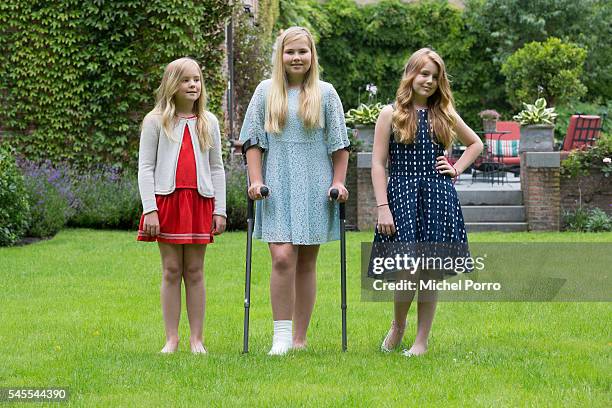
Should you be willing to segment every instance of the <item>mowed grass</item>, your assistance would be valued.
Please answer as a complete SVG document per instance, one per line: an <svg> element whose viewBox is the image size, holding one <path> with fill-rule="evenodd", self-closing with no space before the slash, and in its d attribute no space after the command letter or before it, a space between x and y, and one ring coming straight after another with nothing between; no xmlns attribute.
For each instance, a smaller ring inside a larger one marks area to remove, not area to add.
<svg viewBox="0 0 612 408"><path fill-rule="evenodd" d="M171 356L158 354L165 340L159 299L160 263L157 245L136 242L134 232L65 230L52 239L27 246L0 249L0 387L69 387L72 396L64 406L334 406L612 406L612 366L611 305L607 303L440 303L432 332L429 354L408 360L397 353L386 355L377 351L392 319L392 304L360 302L359 269L360 243L372 240L371 232L348 233L348 353L341 353L339 243L323 245L318 264L318 297L310 329L308 349L279 358L267 357L272 335L272 321L268 289L270 260L266 245L256 241L253 260L250 354L242 355L245 233L226 233L209 247L206 260L207 305L205 335L209 356L192 356L188 351L188 325L184 306L180 325L181 351ZM612 242L612 234L499 234L470 234L471 242ZM415 334L415 308L410 313L405 345L409 346Z"/></svg>

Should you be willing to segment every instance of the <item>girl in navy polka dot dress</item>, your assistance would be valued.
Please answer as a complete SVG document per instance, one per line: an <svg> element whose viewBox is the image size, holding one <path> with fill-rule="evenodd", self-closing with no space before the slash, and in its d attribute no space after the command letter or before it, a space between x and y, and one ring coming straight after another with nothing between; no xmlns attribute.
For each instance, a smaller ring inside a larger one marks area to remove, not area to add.
<svg viewBox="0 0 612 408"><path fill-rule="evenodd" d="M437 53L426 47L412 54L406 64L401 82L397 91L395 104L383 108L376 124L372 161L372 178L377 204L378 217L374 243L440 243L467 244L467 237L460 205L453 182L478 156L482 150L483 144L473 130L468 127L455 111L453 99L443 60ZM427 351L427 343L436 307L436 293L429 292L426 300L420 292L417 309L418 318L416 338L411 348L402 353L407 356L421 355ZM381 346L382 351L391 351L401 343L406 323L406 318L415 292L395 294L394 309L395 318L388 333ZM444 152L450 149L455 137L468 147L454 166L445 159ZM384 172L388 160L389 180Z"/></svg>

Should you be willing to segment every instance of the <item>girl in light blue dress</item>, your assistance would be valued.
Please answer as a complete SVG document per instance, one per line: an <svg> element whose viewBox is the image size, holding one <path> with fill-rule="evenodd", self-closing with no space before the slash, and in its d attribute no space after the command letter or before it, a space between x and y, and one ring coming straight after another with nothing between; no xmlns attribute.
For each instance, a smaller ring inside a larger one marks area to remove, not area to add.
<svg viewBox="0 0 612 408"><path fill-rule="evenodd" d="M349 154L346 149L349 145L341 101L333 86L320 80L315 44L308 30L301 27L290 27L277 38L272 77L259 84L249 104L241 131L240 141L258 145L247 151L248 168L250 181L249 196L257 201L254 236L269 244L272 261L270 288L274 327L273 343L269 355L283 355L292 348L299 349L306 347L306 334L314 305L316 290L316 261L320 244L339 239L339 224L337 203L330 200L329 191L334 188L340 192L338 202L346 202L349 193L344 186ZM264 185L269 188L270 194L264 201L259 189Z"/></svg>

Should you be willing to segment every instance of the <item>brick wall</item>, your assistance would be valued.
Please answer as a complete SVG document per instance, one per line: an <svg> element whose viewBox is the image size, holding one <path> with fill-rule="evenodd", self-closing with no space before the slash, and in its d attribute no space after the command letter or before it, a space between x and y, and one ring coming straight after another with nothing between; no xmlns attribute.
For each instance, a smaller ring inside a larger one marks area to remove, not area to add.
<svg viewBox="0 0 612 408"><path fill-rule="evenodd" d="M358 180L357 179L358 197L357 195L358 203L357 225L360 230L373 230L375 226L377 218L377 214L376 203L371 178L371 168L357 168Z"/></svg>
<svg viewBox="0 0 612 408"><path fill-rule="evenodd" d="M359 230L374 230L377 219L377 214L376 201L371 179L371 152L363 152L358 154L355 167L356 173L356 194L352 196L355 197L356 225Z"/></svg>
<svg viewBox="0 0 612 408"><path fill-rule="evenodd" d="M353 230L357 229L357 218L358 196L358 188L357 184L358 180L357 169L357 162L356 153L351 153L348 166L346 181L345 185L349 192L349 199L346 204L346 228L349 230Z"/></svg>
<svg viewBox="0 0 612 408"><path fill-rule="evenodd" d="M536 231L560 231L560 195L559 156L558 152L522 152L521 157L521 185L529 230Z"/></svg>
<svg viewBox="0 0 612 408"><path fill-rule="evenodd" d="M560 203L561 209L561 215L568 211L575 211L581 204L583 208L591 209L592 208L600 208L608 214L612 216L612 180L605 177L598 167L588 175L571 178L561 177L560 183L561 193Z"/></svg>

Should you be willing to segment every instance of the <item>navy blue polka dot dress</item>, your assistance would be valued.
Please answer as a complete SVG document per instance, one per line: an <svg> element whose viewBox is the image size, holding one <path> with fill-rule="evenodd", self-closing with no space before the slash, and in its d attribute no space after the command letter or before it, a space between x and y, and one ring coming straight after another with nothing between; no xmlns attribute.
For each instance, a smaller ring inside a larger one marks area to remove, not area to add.
<svg viewBox="0 0 612 408"><path fill-rule="evenodd" d="M376 232L374 242L404 242L408 243L433 242L467 243L467 236L458 196L450 177L439 173L436 169L436 157L444 155L444 146L432 141L428 124L427 110L417 110L418 120L417 135L413 144L397 143L392 135L389 144L389 178L387 190L389 205L397 231L395 235L386 236Z"/></svg>
<svg viewBox="0 0 612 408"><path fill-rule="evenodd" d="M444 155L444 146L433 142L428 122L428 110L417 110L418 121L417 132L414 143L406 144L396 142L392 134L389 144L389 175L387 191L388 202L394 221L396 234L389 236L375 232L372 256L378 255L393 256L389 251L398 251L400 247L416 248L416 246L395 246L391 249L384 243L404 243L408 244L431 243L450 243L463 245L451 245L454 256L467 255L467 236L459 200L451 178L436 171L436 157ZM425 244L418 247L440 247L446 245L436 245ZM380 277L373 275L369 270L368 275L372 277ZM448 248L444 253L449 254Z"/></svg>

